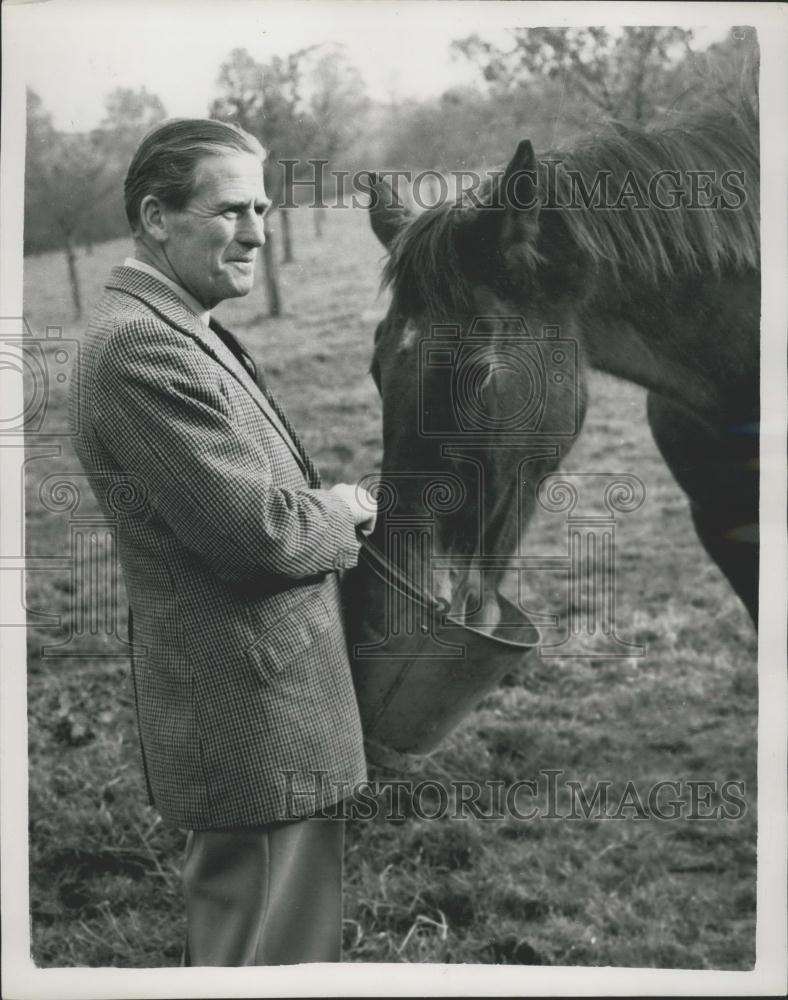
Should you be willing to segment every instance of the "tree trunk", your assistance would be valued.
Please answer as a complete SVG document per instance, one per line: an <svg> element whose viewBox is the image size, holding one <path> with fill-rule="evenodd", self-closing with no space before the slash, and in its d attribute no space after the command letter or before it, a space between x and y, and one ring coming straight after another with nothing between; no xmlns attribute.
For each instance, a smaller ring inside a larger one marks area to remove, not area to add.
<svg viewBox="0 0 788 1000"><path fill-rule="evenodd" d="M292 237L290 218L290 209L280 208L281 228L282 233L283 251L282 263L293 263Z"/></svg>
<svg viewBox="0 0 788 1000"><path fill-rule="evenodd" d="M264 228L265 241L262 254L269 316L276 317L281 314L281 305L276 268L276 262L272 235L267 223Z"/></svg>
<svg viewBox="0 0 788 1000"><path fill-rule="evenodd" d="M64 249L67 259L68 271L75 314L74 319L80 319L82 315L82 304L75 248L72 237L69 233L65 238Z"/></svg>
<svg viewBox="0 0 788 1000"><path fill-rule="evenodd" d="M322 238L323 232L323 224L324 220L323 213L324 210L320 208L313 208L312 212L314 224L314 231L315 237L319 239Z"/></svg>

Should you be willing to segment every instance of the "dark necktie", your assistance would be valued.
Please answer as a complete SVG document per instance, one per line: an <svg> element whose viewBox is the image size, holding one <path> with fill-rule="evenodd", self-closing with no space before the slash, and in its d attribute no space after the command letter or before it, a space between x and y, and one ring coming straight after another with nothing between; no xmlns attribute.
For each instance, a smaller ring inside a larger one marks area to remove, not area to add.
<svg viewBox="0 0 788 1000"><path fill-rule="evenodd" d="M281 406L267 386L262 372L248 353L244 349L233 334L211 317L209 323L210 328L222 341L227 348L250 375L264 394L272 408L290 436L303 462L307 472L310 487L318 489L321 485L321 478L318 470L307 453L301 441L289 419Z"/></svg>

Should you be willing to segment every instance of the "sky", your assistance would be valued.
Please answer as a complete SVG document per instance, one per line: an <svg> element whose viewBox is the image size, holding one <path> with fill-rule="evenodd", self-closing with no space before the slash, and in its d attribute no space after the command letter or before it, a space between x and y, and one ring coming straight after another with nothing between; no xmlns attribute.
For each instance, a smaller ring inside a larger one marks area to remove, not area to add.
<svg viewBox="0 0 788 1000"><path fill-rule="evenodd" d="M283 55L314 43L333 41L345 46L348 59L359 68L371 99L436 96L452 85L475 82L476 74L467 60L450 57L450 41L475 32L497 44L506 44L510 27L526 23L558 24L575 14L575 23L598 24L605 17L632 24L634 9L641 23L699 23L713 15L716 25L699 30L700 48L725 35L727 27L716 4L690 12L691 4L632 5L620 11L615 4L563 5L434 0L154 0L44 0L21 2L3 4L4 17L13 23L14 43L25 51L26 82L39 96L60 130L81 132L97 125L103 116L105 96L115 87L145 88L160 97L169 116L203 116L215 94L219 66L235 46L245 48L260 61L274 54Z"/></svg>

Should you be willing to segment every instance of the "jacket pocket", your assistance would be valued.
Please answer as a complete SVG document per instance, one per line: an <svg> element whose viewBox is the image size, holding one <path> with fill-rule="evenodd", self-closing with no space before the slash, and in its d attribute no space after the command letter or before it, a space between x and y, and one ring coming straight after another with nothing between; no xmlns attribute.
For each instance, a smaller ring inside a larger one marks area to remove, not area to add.
<svg viewBox="0 0 788 1000"><path fill-rule="evenodd" d="M246 651L246 658L259 675L266 679L276 677L291 663L318 644L321 637L329 630L331 619L328 609L319 594L312 593L291 608L256 640Z"/></svg>

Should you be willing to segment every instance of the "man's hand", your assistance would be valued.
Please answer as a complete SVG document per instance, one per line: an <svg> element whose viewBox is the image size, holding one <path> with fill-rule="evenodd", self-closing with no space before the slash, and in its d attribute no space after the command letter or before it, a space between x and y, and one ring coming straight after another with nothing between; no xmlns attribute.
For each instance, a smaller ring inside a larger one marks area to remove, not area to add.
<svg viewBox="0 0 788 1000"><path fill-rule="evenodd" d="M350 508L356 528L365 536L371 534L375 526L377 511L377 503L371 493L362 486L343 483L339 483L332 487L329 492L339 496Z"/></svg>

